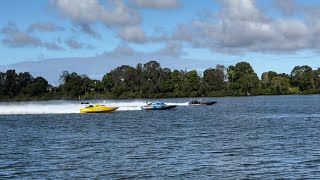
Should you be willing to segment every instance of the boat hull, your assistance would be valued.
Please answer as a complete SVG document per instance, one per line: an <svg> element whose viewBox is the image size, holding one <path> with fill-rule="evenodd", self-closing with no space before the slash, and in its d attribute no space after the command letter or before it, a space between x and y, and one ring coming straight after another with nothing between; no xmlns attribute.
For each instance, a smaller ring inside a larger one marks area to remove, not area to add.
<svg viewBox="0 0 320 180"><path fill-rule="evenodd" d="M153 106L142 106L141 109L144 110L165 110L174 108L178 105L168 105L164 106L159 106L161 107Z"/></svg>
<svg viewBox="0 0 320 180"><path fill-rule="evenodd" d="M211 105L217 103L216 101L209 101L201 102L193 101L188 103L190 104L188 105Z"/></svg>
<svg viewBox="0 0 320 180"><path fill-rule="evenodd" d="M118 109L120 107L109 107L106 106L102 107L90 107L82 108L80 109L80 113L106 113L114 111Z"/></svg>

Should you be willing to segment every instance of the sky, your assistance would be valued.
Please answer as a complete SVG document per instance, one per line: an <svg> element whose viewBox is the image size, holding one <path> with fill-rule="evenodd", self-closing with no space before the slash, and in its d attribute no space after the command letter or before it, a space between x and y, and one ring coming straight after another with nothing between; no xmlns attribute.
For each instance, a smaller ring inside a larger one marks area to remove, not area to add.
<svg viewBox="0 0 320 180"><path fill-rule="evenodd" d="M108 70L124 64L134 65L151 60L157 60L164 67L183 69L194 69L201 70L221 64L227 67L241 61L249 62L259 76L265 71L274 71L280 73L290 73L294 66L308 65L315 69L319 67L320 34L320 0L204 0L199 1L189 0L36 0L32 1L10 0L2 0L0 8L1 15L0 22L0 72L11 67L21 71L30 71L40 76L49 76L46 72L52 71L51 76L57 76L63 69L100 77ZM97 65L89 68L91 64ZM102 66L109 67L97 69Z"/></svg>

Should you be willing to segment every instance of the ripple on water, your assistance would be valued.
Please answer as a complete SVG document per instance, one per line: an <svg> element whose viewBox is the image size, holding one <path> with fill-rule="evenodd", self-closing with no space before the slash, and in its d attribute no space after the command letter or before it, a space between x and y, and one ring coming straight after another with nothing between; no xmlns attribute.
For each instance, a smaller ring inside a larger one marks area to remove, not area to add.
<svg viewBox="0 0 320 180"><path fill-rule="evenodd" d="M276 179L280 178L289 179L320 179L320 142L318 138L320 134L320 115L315 109L320 109L320 96L315 96L274 96L214 98L218 103L212 106L194 107L183 105L188 99L167 99L163 100L183 104L174 110L164 111L116 111L112 113L86 115L73 113L53 114L0 115L0 179L82 179L199 179Z"/></svg>

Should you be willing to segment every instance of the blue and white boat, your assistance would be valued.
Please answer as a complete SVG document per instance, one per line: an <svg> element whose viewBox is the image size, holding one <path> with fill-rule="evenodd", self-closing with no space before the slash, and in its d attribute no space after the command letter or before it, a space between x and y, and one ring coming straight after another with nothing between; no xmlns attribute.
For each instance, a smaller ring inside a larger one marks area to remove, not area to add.
<svg viewBox="0 0 320 180"><path fill-rule="evenodd" d="M141 107L142 110L163 110L175 108L178 105L168 105L162 102L146 102L146 105L142 106Z"/></svg>

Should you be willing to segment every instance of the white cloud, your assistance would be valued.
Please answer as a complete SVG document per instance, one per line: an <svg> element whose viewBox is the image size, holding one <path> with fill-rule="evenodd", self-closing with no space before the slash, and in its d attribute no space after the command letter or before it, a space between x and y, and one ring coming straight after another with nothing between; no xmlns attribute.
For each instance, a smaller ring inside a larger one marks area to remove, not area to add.
<svg viewBox="0 0 320 180"><path fill-rule="evenodd" d="M50 31L48 32L53 31L59 31L64 30L64 28L56 25L56 24L49 22L44 22L42 23L35 23L30 25L27 31L30 32L32 32L36 30L41 31Z"/></svg>
<svg viewBox="0 0 320 180"><path fill-rule="evenodd" d="M18 32L13 32L7 35L8 36L4 38L2 42L7 45L11 47L20 47L33 46L38 47L36 46L41 46L42 43L40 39L29 35L28 34L23 32L20 32L16 31Z"/></svg>
<svg viewBox="0 0 320 180"><path fill-rule="evenodd" d="M182 45L177 43L170 42L166 44L164 48L161 49L154 53L161 55L162 56L178 57L182 57L181 56L186 53L183 50L183 49Z"/></svg>
<svg viewBox="0 0 320 180"><path fill-rule="evenodd" d="M1 29L1 33L4 34L4 38L2 40L3 44L4 44L9 47L17 48L26 47L43 47L50 50L61 50L63 49L54 42L43 42L40 38L32 36L26 32L22 31L17 28L15 24L11 23L7 23L9 24Z"/></svg>
<svg viewBox="0 0 320 180"><path fill-rule="evenodd" d="M119 0L110 0L109 3L109 9L104 11L102 14L101 18L103 22L107 25L117 25L121 26L134 25L138 24L141 22L141 18L139 14L134 9L130 8L123 2Z"/></svg>
<svg viewBox="0 0 320 180"><path fill-rule="evenodd" d="M178 25L176 30L172 34L171 39L177 41L189 42L194 47L196 47L209 49L215 52L230 53L263 52L276 52L280 53L285 52L292 52L309 49L315 50L320 44L320 42L314 40L317 31L315 31L316 27L320 27L320 21L313 18L309 18L311 24L301 19L288 18L277 18L269 16L262 10L258 9L254 1L252 0L221 0L221 9L212 17L205 19L194 20L188 24Z"/></svg>
<svg viewBox="0 0 320 180"><path fill-rule="evenodd" d="M281 53L286 52L294 52L302 50L316 50L320 47L319 28L320 30L319 12L316 7L313 8L305 6L298 8L299 12L306 13L303 19L289 16L297 8L298 3L291 1L278 0L273 5L277 5L278 10L282 9L288 16L284 17L279 17L271 16L264 10L258 8L255 0L216 0L220 5L218 11L212 12L213 16L209 16L201 19L195 19L188 23L177 25L177 29L173 32L146 34L144 30L140 27L142 18L133 7L126 5L131 1L119 0L108 0L105 4L98 0L80 0L76 2L72 0L51 0L52 2L62 14L81 26L83 31L95 37L100 37L91 27L90 23L100 22L113 29L111 30L116 32L117 37L126 42L143 44L148 42L161 43L175 42L175 44L179 44L186 43L192 47L208 49L215 52L230 53L263 52ZM169 8L178 7L180 4L178 0L135 0L131 2L139 7L158 8Z"/></svg>
<svg viewBox="0 0 320 180"><path fill-rule="evenodd" d="M221 3L222 7L219 13L218 13L221 18L224 19L234 20L249 21L260 21L266 18L262 13L262 12L257 9L253 0L221 0Z"/></svg>
<svg viewBox="0 0 320 180"><path fill-rule="evenodd" d="M177 29L174 33L173 31L172 38L174 40L183 40L192 41L193 37L193 35L192 30L191 32L188 26L189 25L182 24L183 25L178 25Z"/></svg>
<svg viewBox="0 0 320 180"><path fill-rule="evenodd" d="M90 45L88 45L84 43L82 43L78 41L74 38L70 38L65 41L65 42L67 46L73 49L79 49L86 48L90 48Z"/></svg>
<svg viewBox="0 0 320 180"><path fill-rule="evenodd" d="M276 0L275 3L276 7L277 7L281 10L283 14L287 15L291 15L294 14L295 10L296 12L298 8L299 10L299 8L295 2L294 0Z"/></svg>
<svg viewBox="0 0 320 180"><path fill-rule="evenodd" d="M65 50L57 44L58 43L52 42L46 42L42 44L44 45L43 46L50 50Z"/></svg>
<svg viewBox="0 0 320 180"><path fill-rule="evenodd" d="M113 57L114 56L134 56L138 54L138 52L134 50L134 49L130 47L126 44L122 44L116 47L111 51L107 52L104 53L103 56L109 56Z"/></svg>
<svg viewBox="0 0 320 180"><path fill-rule="evenodd" d="M149 8L163 9L164 8L175 8L180 7L180 2L179 4L178 0L133 0L133 1L138 7Z"/></svg>
<svg viewBox="0 0 320 180"><path fill-rule="evenodd" d="M100 2L96 0L79 0L75 1L71 0L53 0L51 1L62 14L68 17L77 22L86 23L90 23L95 21L100 18L101 14L104 11L102 6L98 3Z"/></svg>
<svg viewBox="0 0 320 180"><path fill-rule="evenodd" d="M81 31L97 39L101 39L102 38L100 34L93 29L92 28L89 24L80 24L79 26Z"/></svg>
<svg viewBox="0 0 320 180"><path fill-rule="evenodd" d="M131 47L125 44L120 45L115 48L112 50L104 53L102 56L107 57L121 57L125 56L132 57L143 57L146 59L151 59L155 57L157 58L160 57L170 57L170 58L174 57L175 58L180 57L185 53L182 48L181 44L170 42L166 44L161 48L157 50L151 52L137 51ZM137 60L140 59L142 58L137 58Z"/></svg>
<svg viewBox="0 0 320 180"><path fill-rule="evenodd" d="M129 27L125 27L118 33L118 37L119 37L124 40L130 42L139 43L143 43L147 41L147 37L144 32L140 27L136 26L127 26Z"/></svg>
<svg viewBox="0 0 320 180"><path fill-rule="evenodd" d="M88 24L97 22L101 22L107 26L116 26L133 25L141 23L141 18L139 14L135 10L130 8L123 2L119 0L109 0L105 5L101 4L99 0L76 0L78 1L70 0L51 0L51 4L53 4L58 10L63 15L70 19L74 22L82 24Z"/></svg>

